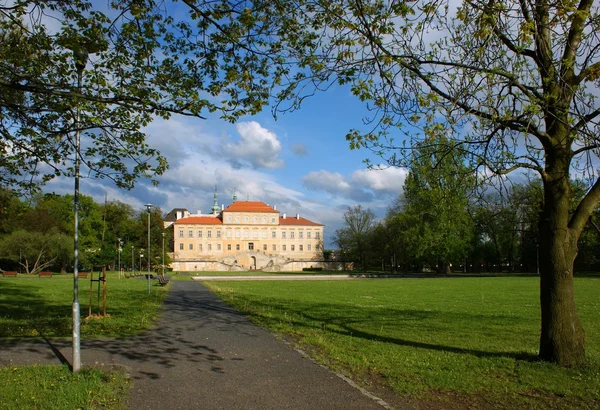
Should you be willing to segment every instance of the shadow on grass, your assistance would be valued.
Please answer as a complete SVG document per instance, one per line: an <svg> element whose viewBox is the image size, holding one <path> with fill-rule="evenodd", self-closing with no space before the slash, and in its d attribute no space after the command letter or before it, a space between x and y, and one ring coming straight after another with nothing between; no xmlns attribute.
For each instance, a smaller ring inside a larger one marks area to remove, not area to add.
<svg viewBox="0 0 600 410"><path fill-rule="evenodd" d="M356 328L352 324L370 323L370 327L377 327L381 324L384 328L397 327L402 328L408 331L417 330L421 332L440 332L445 324L449 324L448 332L468 331L469 330L457 328L459 321L467 321L471 323L481 323L481 328L485 329L487 325L502 325L508 321L515 321L514 317L501 315L453 314L445 312L416 310L404 310L384 308L378 309L369 309L368 317L359 309L354 310L350 307L331 304L307 305L296 305L292 306L285 304L278 305L276 301L262 302L252 301L250 305L260 307L248 315L259 318L260 322L265 323L282 320L256 312L272 310L290 312L285 321L298 328L311 328L346 336L394 344L401 346L460 354L467 354L484 358L499 358L503 357L532 362L539 361L538 356L529 352L503 351L492 351L423 342L378 334ZM301 319L292 319L297 316Z"/></svg>
<svg viewBox="0 0 600 410"><path fill-rule="evenodd" d="M377 335L351 328L352 327L340 325L344 331L330 330L332 332L347 336L358 337L368 340L378 341L416 348L460 354L469 354L477 357L496 358L506 357L524 361L534 362L539 360L539 356L525 352L495 352L450 346L413 341L396 338Z"/></svg>
<svg viewBox="0 0 600 410"><path fill-rule="evenodd" d="M130 369L138 369L130 376L135 379L156 379L168 369L186 369L192 368L221 374L226 372L223 364L226 360L239 361L240 357L225 359L219 351L220 346L213 336L208 340L207 334L216 327L219 334L231 333L230 338L237 339L241 335L255 337L252 331L254 327L245 316L239 313L195 282L180 282L181 286L173 287L167 296L160 311L160 318L155 327L141 334L131 337L103 338L81 338L81 356L82 364L87 365L93 364L100 365L119 363ZM57 358L62 364L72 365L68 359L72 357L71 340L67 339L47 337L42 333L40 338L0 339L0 363L10 363L14 360L24 363L55 363ZM10 291L12 297L1 300L0 308L10 307L10 312L15 311L15 301L29 305L39 302L35 308L24 307L27 314L21 313L20 318L27 318L29 314L38 314L48 317L52 315L55 309L38 301L34 293L17 286L1 288Z"/></svg>
<svg viewBox="0 0 600 410"><path fill-rule="evenodd" d="M0 310L3 316L0 320L4 322L4 326L0 326L0 337L14 337L39 336L44 333L48 333L65 335L69 334L70 328L69 321L65 320L71 313L71 306L58 303L49 303L33 287L22 286L20 280L1 280L0 285Z"/></svg>

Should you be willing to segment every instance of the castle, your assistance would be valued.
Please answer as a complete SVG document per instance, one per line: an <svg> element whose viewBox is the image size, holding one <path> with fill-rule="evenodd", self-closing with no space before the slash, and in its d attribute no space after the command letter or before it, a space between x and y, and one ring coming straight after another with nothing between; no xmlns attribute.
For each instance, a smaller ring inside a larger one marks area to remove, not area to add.
<svg viewBox="0 0 600 410"><path fill-rule="evenodd" d="M262 202L248 201L238 201L234 195L234 202L226 208L218 206L217 192L214 193L214 203L210 214L191 214L185 209L175 209L169 213L165 219L165 226L173 228L173 251L171 268L176 271L242 271L251 270L274 271L299 271L307 267L320 267L323 259L323 232L324 226L304 218L299 215L289 216L285 213L281 213L274 207Z"/></svg>

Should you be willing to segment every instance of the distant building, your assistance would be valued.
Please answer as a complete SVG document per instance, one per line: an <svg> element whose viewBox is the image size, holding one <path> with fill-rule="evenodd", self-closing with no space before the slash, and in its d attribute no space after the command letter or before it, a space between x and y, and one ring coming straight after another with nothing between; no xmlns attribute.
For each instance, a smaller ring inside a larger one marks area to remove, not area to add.
<svg viewBox="0 0 600 410"><path fill-rule="evenodd" d="M306 267L320 267L323 260L323 225L304 218L299 215L289 216L262 202L242 201L235 201L226 208L217 206L217 193L210 215L190 214L186 209L175 209L166 216L174 221L165 221L173 226L173 247L172 268L176 271L232 271L253 270L276 271L298 271Z"/></svg>

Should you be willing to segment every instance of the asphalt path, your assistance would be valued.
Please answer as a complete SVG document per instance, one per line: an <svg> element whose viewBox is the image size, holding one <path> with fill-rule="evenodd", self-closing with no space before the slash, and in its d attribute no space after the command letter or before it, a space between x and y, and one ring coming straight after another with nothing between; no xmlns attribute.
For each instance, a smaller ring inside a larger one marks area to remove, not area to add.
<svg viewBox="0 0 600 410"><path fill-rule="evenodd" d="M348 380L315 363L290 345L279 340L271 333L254 325L245 317L228 306L198 282L190 281L174 281L163 305L160 319L156 327L141 336L124 339L82 340L82 365L125 370L133 380L129 404L132 409L374 409L391 408L385 402L361 389ZM0 366L68 362L72 356L70 341L37 340L33 341L0 342Z"/></svg>

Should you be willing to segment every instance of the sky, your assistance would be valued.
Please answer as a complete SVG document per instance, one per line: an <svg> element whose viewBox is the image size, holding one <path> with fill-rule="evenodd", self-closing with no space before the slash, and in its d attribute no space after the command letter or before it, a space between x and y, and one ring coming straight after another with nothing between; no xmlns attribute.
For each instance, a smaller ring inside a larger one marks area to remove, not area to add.
<svg viewBox="0 0 600 410"><path fill-rule="evenodd" d="M368 115L366 109L347 89L334 88L308 99L298 111L280 115L275 120L268 107L259 115L243 118L233 124L212 116L205 120L173 115L169 120L158 119L145 128L149 144L169 160L169 168L163 175L158 177L159 185L155 187L149 180L142 180L130 191L117 188L112 181L83 178L80 183L81 193L92 196L97 202L102 203L106 195L109 201L117 200L131 205L136 209L143 210L147 202L159 207L165 214L174 208L185 208L194 213L209 213L213 203L213 193L217 190L219 205L228 206L235 191L238 200L262 201L289 215L299 214L312 221L325 225L325 248L335 248L332 238L336 230L343 226L343 214L350 207L360 205L373 211L378 218L382 218L388 208L402 192L406 169L394 168L369 170L364 162L368 157L374 165L382 163L381 159L372 155L368 150L350 150L344 135L352 128L360 128L364 117ZM44 188L44 192L73 193L73 179L61 178L53 181Z"/></svg>

